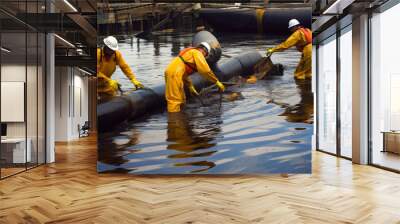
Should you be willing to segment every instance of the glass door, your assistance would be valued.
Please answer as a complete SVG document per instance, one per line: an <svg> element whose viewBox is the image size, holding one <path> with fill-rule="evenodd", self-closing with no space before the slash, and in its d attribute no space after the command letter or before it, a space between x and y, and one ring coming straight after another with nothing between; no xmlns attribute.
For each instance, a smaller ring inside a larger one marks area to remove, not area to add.
<svg viewBox="0 0 400 224"><path fill-rule="evenodd" d="M3 177L9 176L26 170L27 162L31 162L31 157L30 144L27 140L26 94L27 68L26 62L27 58L27 50L26 46L27 36L25 32L3 32L1 35L2 56L1 57L1 115L2 131L1 148L2 168L1 172Z"/></svg>
<svg viewBox="0 0 400 224"><path fill-rule="evenodd" d="M350 25L341 31L341 35L339 39L340 43L340 104L340 155L344 157L351 158L352 156L352 26Z"/></svg>
<svg viewBox="0 0 400 224"><path fill-rule="evenodd" d="M318 48L318 69L317 73L318 91L318 134L318 150L336 154L336 134L337 130L336 119L336 97L337 93L336 88L336 78L337 74L336 67L336 35L334 35L321 43Z"/></svg>
<svg viewBox="0 0 400 224"><path fill-rule="evenodd" d="M400 45L394 43L398 42L398 35L400 28L397 24L400 19L400 3L381 13L374 14L371 20L371 53L370 106L370 137L372 142L370 152L370 162L375 165L394 170L400 171L400 103L399 99L400 91L400 64L398 59L398 55L400 51Z"/></svg>
<svg viewBox="0 0 400 224"><path fill-rule="evenodd" d="M46 56L45 51L45 35L22 21L27 21L28 13L38 13L43 12L44 1L17 1L3 1L0 7L6 7L8 11L14 12L10 14L0 12L0 84L0 103L1 142L0 147L0 178L4 178L37 166L45 162L45 63ZM10 15L16 14L21 19L17 19Z"/></svg>

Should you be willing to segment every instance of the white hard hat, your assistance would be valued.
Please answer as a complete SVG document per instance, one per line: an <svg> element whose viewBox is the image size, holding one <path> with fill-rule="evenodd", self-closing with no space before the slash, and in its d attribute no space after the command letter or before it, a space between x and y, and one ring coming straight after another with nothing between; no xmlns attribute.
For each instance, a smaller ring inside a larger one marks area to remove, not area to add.
<svg viewBox="0 0 400 224"><path fill-rule="evenodd" d="M116 51L117 49L118 51L118 43L117 39L113 36L109 36L105 38L104 37L103 43L104 41L104 44L112 50Z"/></svg>
<svg viewBox="0 0 400 224"><path fill-rule="evenodd" d="M296 19L291 19L289 22L289 26L288 27L289 29L295 26L300 25L300 22Z"/></svg>
<svg viewBox="0 0 400 224"><path fill-rule="evenodd" d="M201 42L199 45L199 47L203 47L206 48L208 54L209 52L210 54L211 48L211 46L206 42Z"/></svg>

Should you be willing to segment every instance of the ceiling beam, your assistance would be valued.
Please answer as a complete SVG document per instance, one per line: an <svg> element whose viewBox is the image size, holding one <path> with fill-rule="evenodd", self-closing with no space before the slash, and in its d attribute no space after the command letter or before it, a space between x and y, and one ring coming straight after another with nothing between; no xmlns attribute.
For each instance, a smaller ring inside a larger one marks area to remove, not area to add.
<svg viewBox="0 0 400 224"><path fill-rule="evenodd" d="M83 16L81 14L81 10L79 7L79 3L77 7L77 5L72 5L73 1L64 0L62 1L56 1L54 2L55 6L63 12L67 12L65 14L73 21L85 32L85 36L87 36L87 43L91 46L95 46L96 44L97 29ZM93 5L89 4L92 9ZM91 3L88 1L86 1L86 3Z"/></svg>
<svg viewBox="0 0 400 224"><path fill-rule="evenodd" d="M58 66L85 67L86 67L93 71L96 71L96 58L93 56L55 56L55 65Z"/></svg>
<svg viewBox="0 0 400 224"><path fill-rule="evenodd" d="M68 14L68 17L72 20L78 25L80 26L85 33L87 38L86 39L89 45L92 46L96 46L97 31L88 21L88 20L81 15L79 14Z"/></svg>

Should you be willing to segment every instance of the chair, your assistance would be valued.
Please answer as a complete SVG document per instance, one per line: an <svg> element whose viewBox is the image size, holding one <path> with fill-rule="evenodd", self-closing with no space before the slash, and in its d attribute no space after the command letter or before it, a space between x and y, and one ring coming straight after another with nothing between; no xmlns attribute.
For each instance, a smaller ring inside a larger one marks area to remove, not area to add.
<svg viewBox="0 0 400 224"><path fill-rule="evenodd" d="M85 121L85 122L82 126L78 125L78 128L79 138L84 137L90 136L89 135L90 125L89 121Z"/></svg>

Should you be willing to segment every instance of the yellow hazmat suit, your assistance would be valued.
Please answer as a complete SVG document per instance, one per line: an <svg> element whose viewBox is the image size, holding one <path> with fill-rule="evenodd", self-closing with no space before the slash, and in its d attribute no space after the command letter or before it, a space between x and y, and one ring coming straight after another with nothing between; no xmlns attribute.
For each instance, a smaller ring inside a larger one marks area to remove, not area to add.
<svg viewBox="0 0 400 224"><path fill-rule="evenodd" d="M295 45L299 51L303 53L294 74L296 79L302 79L311 78L312 74L312 46L311 39L312 39L311 35L312 35L310 30L306 28L299 28L284 42L277 46L272 49L272 52L277 52L285 50ZM308 37L305 35L309 35Z"/></svg>
<svg viewBox="0 0 400 224"><path fill-rule="evenodd" d="M184 85L187 85L189 88L194 86L188 76L196 71L209 80L214 83L218 82L217 78L208 65L204 56L198 49L194 48L187 48L182 51L179 55L181 57L175 57L172 61L167 67L165 71L166 90L165 95L167 102L167 106L168 112L179 112L181 109L181 105L185 103L186 99L184 89ZM184 60L186 63L185 65Z"/></svg>
<svg viewBox="0 0 400 224"><path fill-rule="evenodd" d="M98 48L97 51L97 70L98 86L97 90L99 94L103 94L111 96L115 96L118 89L118 84L116 80L111 79L111 75L112 76L116 69L116 65L118 65L131 82L137 85L138 82L141 85L136 79L134 74L131 69L122 56L121 52L117 50L115 52L110 58L106 58L102 49Z"/></svg>

